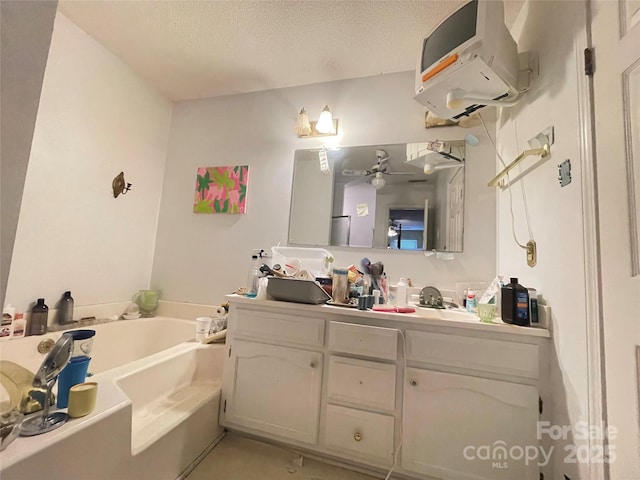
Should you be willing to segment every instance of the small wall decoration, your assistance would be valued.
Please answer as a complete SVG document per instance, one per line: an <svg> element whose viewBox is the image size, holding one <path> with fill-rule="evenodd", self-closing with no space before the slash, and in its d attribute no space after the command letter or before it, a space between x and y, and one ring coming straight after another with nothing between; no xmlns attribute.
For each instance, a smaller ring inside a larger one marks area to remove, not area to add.
<svg viewBox="0 0 640 480"><path fill-rule="evenodd" d="M249 165L235 166L198 167L193 212L198 213L221 213L242 214L246 213L246 204L249 175Z"/></svg>

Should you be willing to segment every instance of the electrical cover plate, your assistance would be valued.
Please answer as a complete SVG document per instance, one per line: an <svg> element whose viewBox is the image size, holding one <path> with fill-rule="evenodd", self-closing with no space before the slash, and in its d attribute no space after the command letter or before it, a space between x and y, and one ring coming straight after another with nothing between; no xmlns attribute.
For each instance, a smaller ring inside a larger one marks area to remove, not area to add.
<svg viewBox="0 0 640 480"><path fill-rule="evenodd" d="M569 158L558 165L559 173L558 179L561 187L564 187L571 183L572 178L571 175L571 163Z"/></svg>
<svg viewBox="0 0 640 480"><path fill-rule="evenodd" d="M527 243L526 247L527 255L527 262L528 266L533 267L536 265L537 261L537 250L535 241L531 240Z"/></svg>

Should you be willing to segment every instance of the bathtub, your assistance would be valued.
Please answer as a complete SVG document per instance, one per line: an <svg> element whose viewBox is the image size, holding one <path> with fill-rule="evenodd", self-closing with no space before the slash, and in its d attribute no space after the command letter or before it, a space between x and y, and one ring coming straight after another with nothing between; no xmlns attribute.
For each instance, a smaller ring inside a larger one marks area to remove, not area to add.
<svg viewBox="0 0 640 480"><path fill-rule="evenodd" d="M212 444L222 437L223 431L218 422L223 355L226 347L220 344L204 345L192 341L195 327L193 321L156 317L148 319L126 320L87 327L96 331L90 365L91 381L98 382L98 396L95 410L86 417L71 419L61 428L35 437L19 437L0 454L0 477L4 480L21 480L32 478L99 480L104 479L176 479ZM7 341L0 344L0 359L14 361L35 373L44 357L35 348L45 338L57 339L63 332Z"/></svg>

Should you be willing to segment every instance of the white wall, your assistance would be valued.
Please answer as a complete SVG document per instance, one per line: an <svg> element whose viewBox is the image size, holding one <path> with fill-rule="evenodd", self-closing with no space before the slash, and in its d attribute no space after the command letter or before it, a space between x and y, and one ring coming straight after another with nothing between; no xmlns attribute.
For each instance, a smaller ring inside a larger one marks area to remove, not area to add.
<svg viewBox="0 0 640 480"><path fill-rule="evenodd" d="M532 233L538 249L538 264L533 268L527 266L525 252L513 241L509 194L506 190L498 195L498 271L504 275L517 277L524 286L535 287L552 309L551 399L545 403L553 406L553 424L573 426L579 421L588 421L588 390L586 340L584 227L582 213L581 165L578 76L583 74L582 52L585 47L585 2L531 2L526 4L514 27L514 34L520 51L535 50L539 51L540 77L518 106L504 110L498 120L499 149L505 161L510 162L521 152L529 147L527 141L549 125L555 126L555 143L550 157L514 183L512 189L516 234L522 244L529 240L524 194ZM571 437L557 444L554 459L554 478L587 478L588 464L565 462L565 444L580 445L584 443ZM572 182L563 189L558 182L558 164L566 159L571 159ZM522 162L522 172L536 164L537 160L533 157ZM520 172L516 168L510 177L516 178Z"/></svg>
<svg viewBox="0 0 640 480"><path fill-rule="evenodd" d="M328 104L339 121L339 136L323 140L346 146L416 142L440 138L444 140L460 139L470 131L457 127L426 130L424 126L424 109L412 99L414 86L414 72L395 74L178 103L174 106L152 279L152 285L163 290L163 299L201 303L223 302L223 296L245 284L252 248L268 248L279 243L286 245L294 154L295 149L320 147L323 139L298 139L293 131L297 112L305 105L312 119L317 118L323 106ZM485 186L494 173L492 148L486 139L477 147L467 149L467 212L465 224L465 252L452 261L442 261L414 252L389 252L385 250L331 248L338 265L358 264L363 256L382 261L393 282L405 275L422 284L454 287L457 280L490 280L495 273L495 192ZM250 164L251 178L248 193L248 212L244 215L207 215L191 213L197 168L202 166ZM477 127L470 130L482 139L481 130Z"/></svg>
<svg viewBox="0 0 640 480"><path fill-rule="evenodd" d="M0 145L1 171L1 209L0 216L2 220L0 232L0 306L4 305L5 294L20 209L21 201L37 111L57 6L57 1L5 1L0 2L1 22L0 30L2 37L0 42L1 60L0 78L2 105L0 111L1 119L1 140Z"/></svg>
<svg viewBox="0 0 640 480"><path fill-rule="evenodd" d="M32 143L7 290L7 300L23 311L38 297L44 297L51 308L65 290L71 290L77 305L103 303L128 300L136 291L149 285L171 110L171 105L142 81L125 65L62 15L57 13ZM114 200L111 188L112 180L120 171L124 171L126 180L133 184L132 191Z"/></svg>

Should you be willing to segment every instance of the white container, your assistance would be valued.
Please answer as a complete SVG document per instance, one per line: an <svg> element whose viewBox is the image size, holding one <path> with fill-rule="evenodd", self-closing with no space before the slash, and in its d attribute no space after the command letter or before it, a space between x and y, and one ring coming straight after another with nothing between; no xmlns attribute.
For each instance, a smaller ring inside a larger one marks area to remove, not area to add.
<svg viewBox="0 0 640 480"><path fill-rule="evenodd" d="M396 287L396 294L395 303L397 307L404 307L408 306L407 299L408 282L405 278L401 278Z"/></svg>
<svg viewBox="0 0 640 480"><path fill-rule="evenodd" d="M195 339L197 342L201 342L205 340L205 339L209 334L211 322L212 319L209 317L197 317L196 320L196 326Z"/></svg>

